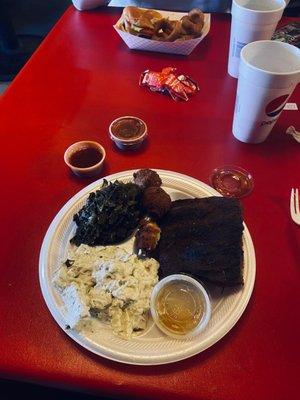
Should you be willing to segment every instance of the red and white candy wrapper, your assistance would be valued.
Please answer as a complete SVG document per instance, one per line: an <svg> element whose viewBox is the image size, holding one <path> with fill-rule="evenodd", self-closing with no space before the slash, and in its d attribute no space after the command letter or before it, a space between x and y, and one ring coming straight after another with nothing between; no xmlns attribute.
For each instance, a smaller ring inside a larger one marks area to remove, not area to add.
<svg viewBox="0 0 300 400"><path fill-rule="evenodd" d="M182 74L176 74L176 68L170 67L165 67L161 72L157 72L148 70L144 71L141 75L139 84L141 86L145 86L149 87L151 91L165 92L169 93L171 97L175 100L181 100L188 101L191 96L199 90L198 84L189 77Z"/></svg>

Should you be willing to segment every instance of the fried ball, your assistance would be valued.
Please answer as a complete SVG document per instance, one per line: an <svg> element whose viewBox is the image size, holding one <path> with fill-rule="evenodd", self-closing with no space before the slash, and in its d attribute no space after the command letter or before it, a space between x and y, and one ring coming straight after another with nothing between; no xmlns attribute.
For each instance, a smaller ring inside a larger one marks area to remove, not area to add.
<svg viewBox="0 0 300 400"><path fill-rule="evenodd" d="M171 199L169 195L160 187L149 187L144 190L142 200L142 204L145 210L151 215L159 219L165 215L169 210L171 206Z"/></svg>
<svg viewBox="0 0 300 400"><path fill-rule="evenodd" d="M148 187L160 187L162 183L161 179L158 174L154 171L150 169L141 169L139 170L133 174L134 182L136 184L142 188L143 189L147 188Z"/></svg>

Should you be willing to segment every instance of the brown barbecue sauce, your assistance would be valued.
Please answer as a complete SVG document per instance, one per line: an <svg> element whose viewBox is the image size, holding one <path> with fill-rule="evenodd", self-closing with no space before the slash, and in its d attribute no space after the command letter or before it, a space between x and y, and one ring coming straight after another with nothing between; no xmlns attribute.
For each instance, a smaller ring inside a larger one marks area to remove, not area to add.
<svg viewBox="0 0 300 400"><path fill-rule="evenodd" d="M91 147L82 147L77 151L72 154L71 153L70 160L69 159L70 164L78 168L86 168L91 167L97 164L102 160L103 156L103 154L97 148Z"/></svg>
<svg viewBox="0 0 300 400"><path fill-rule="evenodd" d="M125 117L113 123L111 130L114 136L115 136L121 139L134 139L140 137L145 131L145 126L143 122L138 119L135 118Z"/></svg>

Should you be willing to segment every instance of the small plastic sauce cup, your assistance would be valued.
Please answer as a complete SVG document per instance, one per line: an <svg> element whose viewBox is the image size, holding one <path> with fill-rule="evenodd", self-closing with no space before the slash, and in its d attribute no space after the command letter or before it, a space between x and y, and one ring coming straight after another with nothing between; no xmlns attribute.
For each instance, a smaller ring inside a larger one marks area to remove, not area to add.
<svg viewBox="0 0 300 400"><path fill-rule="evenodd" d="M99 174L103 167L104 161L106 157L106 153L104 148L98 143L93 141L81 141L75 143L68 147L64 154L64 160L66 164L72 171L76 175L80 177L93 177Z"/></svg>
<svg viewBox="0 0 300 400"><path fill-rule="evenodd" d="M247 171L239 166L235 166L229 165L230 166L225 166L214 169L210 177L210 182L212 186L220 193L224 196L229 197L241 198L247 196L252 192L254 184L252 175Z"/></svg>
<svg viewBox="0 0 300 400"><path fill-rule="evenodd" d="M209 296L205 289L197 280L187 275L179 274L174 274L163 279L156 284L152 292L150 303L151 314L158 328L167 335L177 339L184 339L194 337L204 330L210 320L211 314L211 305Z"/></svg>
<svg viewBox="0 0 300 400"><path fill-rule="evenodd" d="M117 147L122 150L133 150L138 148L143 142L147 136L147 126L145 122L138 117L130 116L124 116L116 119L110 124L109 129L110 138L114 141Z"/></svg>

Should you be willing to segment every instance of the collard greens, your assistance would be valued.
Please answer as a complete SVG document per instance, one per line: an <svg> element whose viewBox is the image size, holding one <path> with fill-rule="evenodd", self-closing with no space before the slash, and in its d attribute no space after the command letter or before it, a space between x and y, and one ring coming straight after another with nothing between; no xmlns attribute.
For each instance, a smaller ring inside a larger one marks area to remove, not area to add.
<svg viewBox="0 0 300 400"><path fill-rule="evenodd" d="M70 242L76 245L85 244L92 246L99 245L106 245L119 243L128 238L137 226L141 215L141 189L133 183L123 183L119 181L108 183L105 179L102 188L90 194L85 205L80 210L73 218L77 226L75 235Z"/></svg>

